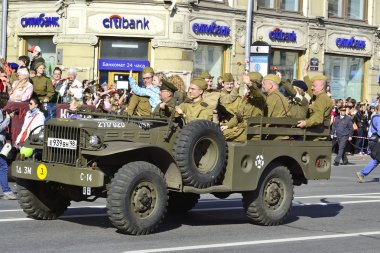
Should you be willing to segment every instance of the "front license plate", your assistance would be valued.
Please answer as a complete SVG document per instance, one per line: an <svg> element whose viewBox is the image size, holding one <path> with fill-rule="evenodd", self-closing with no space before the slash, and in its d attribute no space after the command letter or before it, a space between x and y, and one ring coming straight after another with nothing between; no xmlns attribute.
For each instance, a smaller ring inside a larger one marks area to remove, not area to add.
<svg viewBox="0 0 380 253"><path fill-rule="evenodd" d="M74 149L74 151L77 147L77 142L76 140L72 140L56 138L48 138L48 143L46 144L50 147L59 148L70 149Z"/></svg>

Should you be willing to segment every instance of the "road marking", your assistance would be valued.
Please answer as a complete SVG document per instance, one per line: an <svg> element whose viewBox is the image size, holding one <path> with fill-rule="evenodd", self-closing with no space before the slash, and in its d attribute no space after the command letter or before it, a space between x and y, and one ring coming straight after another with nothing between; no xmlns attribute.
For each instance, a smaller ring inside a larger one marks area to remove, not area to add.
<svg viewBox="0 0 380 253"><path fill-rule="evenodd" d="M107 214L106 214L85 214L81 215L68 215L60 216L59 219L64 219L81 218L100 217L107 216ZM0 219L0 222L4 222L21 221L32 221L35 219L29 218L8 218L4 219Z"/></svg>
<svg viewBox="0 0 380 253"><path fill-rule="evenodd" d="M229 243L211 244L191 246L176 247L155 249L149 249L128 251L124 251L124 253L154 253L165 252L182 251L186 251L203 249L220 248L241 246L260 245L264 244L283 243L295 242L315 240L322 240L338 238L342 238L363 236L367 236L380 235L380 231L373 231L371 232L365 232L345 234L336 234L315 236L297 237L284 238L280 239L261 240L257 241L235 242Z"/></svg>

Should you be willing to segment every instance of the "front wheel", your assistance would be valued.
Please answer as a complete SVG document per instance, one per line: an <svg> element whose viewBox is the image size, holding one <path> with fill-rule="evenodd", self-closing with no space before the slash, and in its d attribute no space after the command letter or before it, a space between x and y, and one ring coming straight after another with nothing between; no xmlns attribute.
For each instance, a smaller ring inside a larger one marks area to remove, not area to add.
<svg viewBox="0 0 380 253"><path fill-rule="evenodd" d="M30 217L34 219L43 220L51 220L56 219L61 216L70 204L70 199L64 196L57 191L57 185L53 183L42 182L22 179L17 179L17 196L20 206L26 214Z"/></svg>
<svg viewBox="0 0 380 253"><path fill-rule="evenodd" d="M291 208L293 197L293 181L290 172L285 166L275 165L272 170L262 176L258 187L255 191L243 192L243 204L247 217L255 224L268 226L272 226L281 224L286 220Z"/></svg>
<svg viewBox="0 0 380 253"><path fill-rule="evenodd" d="M132 162L119 169L112 180L110 190L107 199L107 212L112 223L120 232L135 235L148 234L155 230L163 219L166 212L168 200L168 192L163 173L155 165L145 162Z"/></svg>

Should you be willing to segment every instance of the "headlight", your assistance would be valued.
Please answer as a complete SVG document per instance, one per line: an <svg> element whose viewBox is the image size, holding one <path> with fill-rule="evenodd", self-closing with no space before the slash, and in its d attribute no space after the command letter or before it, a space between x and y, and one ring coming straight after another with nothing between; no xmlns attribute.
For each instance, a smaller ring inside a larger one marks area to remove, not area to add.
<svg viewBox="0 0 380 253"><path fill-rule="evenodd" d="M98 136L92 135L94 136L90 136L89 139L89 143L91 146L95 146L99 144L100 142L100 140Z"/></svg>
<svg viewBox="0 0 380 253"><path fill-rule="evenodd" d="M44 129L43 129L39 132L38 136L38 140L41 142L45 141L44 140Z"/></svg>

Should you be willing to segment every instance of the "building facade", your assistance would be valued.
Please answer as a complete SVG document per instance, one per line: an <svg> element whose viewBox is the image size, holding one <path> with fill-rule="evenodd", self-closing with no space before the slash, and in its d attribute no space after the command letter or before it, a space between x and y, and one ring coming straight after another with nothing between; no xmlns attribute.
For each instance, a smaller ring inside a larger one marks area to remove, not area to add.
<svg viewBox="0 0 380 253"><path fill-rule="evenodd" d="M181 0L164 1L160 0L125 1L70 0L58 1L24 1L9 0L7 34L7 61L15 61L19 55L27 54L27 48L36 44L42 48L43 56L47 63L47 70L50 74L56 65L66 70L70 67L77 67L81 79L95 79L100 82L115 83L122 87L130 70L140 72L143 67L150 65L157 71L162 71L168 74L179 74L188 83L192 76L198 76L203 69L207 69L215 77L231 71L237 80L244 69L244 50L246 33L245 24L247 0L201 0L197 1ZM352 97L358 100L371 99L377 96L379 83L380 45L379 33L380 17L375 13L380 13L380 0L341 0L337 1L321 0L256 0L254 4L252 42L259 40L267 42L271 47L269 62L269 71L279 70L285 78L298 79L304 77L303 69L306 64L310 65L309 75L323 72L329 76L331 91L334 98Z"/></svg>

